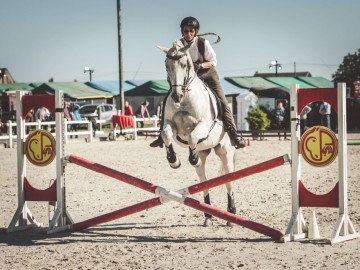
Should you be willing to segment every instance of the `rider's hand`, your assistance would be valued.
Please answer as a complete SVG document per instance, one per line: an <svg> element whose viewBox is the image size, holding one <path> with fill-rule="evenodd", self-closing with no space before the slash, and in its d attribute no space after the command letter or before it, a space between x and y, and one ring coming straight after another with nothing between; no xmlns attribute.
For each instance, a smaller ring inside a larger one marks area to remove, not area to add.
<svg viewBox="0 0 360 270"><path fill-rule="evenodd" d="M195 71L197 71L201 69L201 64L194 62L193 63Z"/></svg>

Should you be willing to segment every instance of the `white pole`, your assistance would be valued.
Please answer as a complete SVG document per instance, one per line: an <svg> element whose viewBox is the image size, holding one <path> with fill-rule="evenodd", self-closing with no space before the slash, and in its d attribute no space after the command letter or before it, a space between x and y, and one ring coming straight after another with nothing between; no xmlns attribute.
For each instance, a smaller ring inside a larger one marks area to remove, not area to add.
<svg viewBox="0 0 360 270"><path fill-rule="evenodd" d="M17 154L18 158L17 165L18 189L18 207L22 207L22 214L19 218L19 226L27 226L27 204L24 197L24 181L23 181L26 176L26 161L24 147L25 134L25 130L24 123L22 115L23 115L23 110L22 99L25 93L21 91L17 91L16 96L18 107L16 111L17 131Z"/></svg>

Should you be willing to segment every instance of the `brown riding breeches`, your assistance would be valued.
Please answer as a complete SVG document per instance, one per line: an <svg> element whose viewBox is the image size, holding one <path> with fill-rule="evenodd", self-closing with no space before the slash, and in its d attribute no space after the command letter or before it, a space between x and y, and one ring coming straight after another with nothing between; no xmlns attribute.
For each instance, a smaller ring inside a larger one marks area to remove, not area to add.
<svg viewBox="0 0 360 270"><path fill-rule="evenodd" d="M222 113L222 119L224 123L225 130L232 129L236 130L236 126L233 118L232 111L231 111L229 106L223 89L220 83L218 75L215 69L213 68L209 68L211 69L203 69L199 70L197 74L201 80L203 80L216 94L219 98L221 103Z"/></svg>

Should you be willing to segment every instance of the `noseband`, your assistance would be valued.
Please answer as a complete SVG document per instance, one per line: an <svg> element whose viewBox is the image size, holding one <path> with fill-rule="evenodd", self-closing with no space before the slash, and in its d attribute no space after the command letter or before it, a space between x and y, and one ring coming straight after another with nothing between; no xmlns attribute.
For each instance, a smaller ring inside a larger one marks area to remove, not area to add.
<svg viewBox="0 0 360 270"><path fill-rule="evenodd" d="M181 86L182 92L185 93L191 90L189 87L192 81L194 80L195 76L193 77L190 76L190 67L191 65L189 59L187 59L187 72L186 70L187 75L184 77L184 81L182 85L175 84L171 84L170 80L171 89L173 89L173 87L176 87ZM186 53L182 53L184 54L178 55L179 54L173 55L167 54L166 57L171 60L175 61L179 61L180 59L186 55Z"/></svg>

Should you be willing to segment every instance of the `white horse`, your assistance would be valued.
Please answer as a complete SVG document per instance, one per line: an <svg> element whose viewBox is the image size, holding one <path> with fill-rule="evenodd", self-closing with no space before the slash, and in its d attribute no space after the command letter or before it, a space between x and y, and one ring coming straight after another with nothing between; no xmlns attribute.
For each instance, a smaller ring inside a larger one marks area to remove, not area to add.
<svg viewBox="0 0 360 270"><path fill-rule="evenodd" d="M162 51L166 53L166 68L170 85L170 92L165 105L164 125L161 134L165 144L169 163L172 168L178 168L181 164L174 150L172 142L174 141L181 146L189 148L189 162L196 168L196 172L201 182L207 180L205 169L205 163L207 157L213 148L221 160L222 164L221 168L223 173L228 173L234 171L235 148L231 144L230 139L224 130L222 121L217 118L218 110L214 95L197 75L190 55L188 51L190 44L184 47L179 40L174 43L172 48L159 47ZM235 214L236 210L234 200L231 183L226 184L228 199L228 211ZM205 219L204 226L210 225L212 216L205 213ZM208 190L204 192L204 202L210 204L210 198Z"/></svg>

